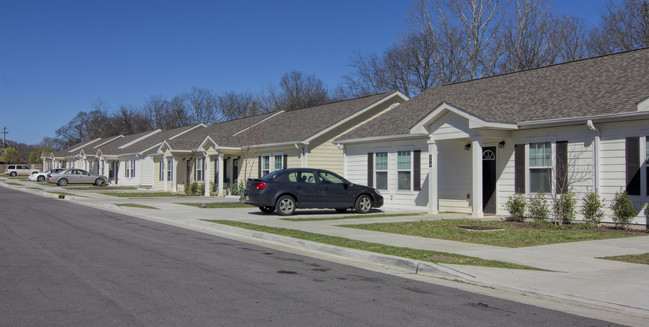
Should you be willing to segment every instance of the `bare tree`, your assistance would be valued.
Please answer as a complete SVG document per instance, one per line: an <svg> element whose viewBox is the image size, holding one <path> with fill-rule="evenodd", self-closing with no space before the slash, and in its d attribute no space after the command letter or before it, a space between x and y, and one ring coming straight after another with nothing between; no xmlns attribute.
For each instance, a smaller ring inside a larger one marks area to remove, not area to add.
<svg viewBox="0 0 649 327"><path fill-rule="evenodd" d="M168 107L166 111L162 120L162 125L157 128L166 129L171 129L189 125L193 122L189 116L187 112L183 98L179 96L176 96L168 102Z"/></svg>
<svg viewBox="0 0 649 327"><path fill-rule="evenodd" d="M185 107L188 114L193 123L203 123L207 125L223 120L218 114L216 97L212 91L208 89L193 87L190 92L184 93L183 98L185 101Z"/></svg>
<svg viewBox="0 0 649 327"><path fill-rule="evenodd" d="M503 45L505 48L505 58L501 65L501 71L518 71L541 67L555 63L558 56L558 43L556 39L555 31L559 32L555 27L556 22L550 11L550 9L545 0L514 0L514 12L503 31L502 36Z"/></svg>
<svg viewBox="0 0 649 327"><path fill-rule="evenodd" d="M385 73L385 66L382 58L375 54L363 55L359 52L355 52L353 57L349 60L352 62L348 65L352 68L352 73L348 74L343 77L345 82L346 88L351 96L356 97L364 96L386 92L390 90L388 86L387 77Z"/></svg>
<svg viewBox="0 0 649 327"><path fill-rule="evenodd" d="M109 119L110 133L112 135L118 135L120 134L125 135L134 134L151 130L153 129L153 121L144 113L129 107L122 105L118 111L112 114L112 115Z"/></svg>
<svg viewBox="0 0 649 327"><path fill-rule="evenodd" d="M165 116L169 109L169 104L166 99L162 96L150 96L145 102L142 109L147 116L148 116L152 126L154 129L158 128L162 128L165 124Z"/></svg>
<svg viewBox="0 0 649 327"><path fill-rule="evenodd" d="M230 120L247 117L267 112L267 108L263 106L262 102L256 97L249 93L227 92L217 97L218 109L223 120Z"/></svg>
<svg viewBox="0 0 649 327"><path fill-rule="evenodd" d="M269 92L270 100L273 104L274 110L283 110L290 111L320 105L329 101L328 93L323 82L313 75L305 75L304 73L296 71L291 71L286 73L280 78L279 87L279 91L275 90L272 86L269 86Z"/></svg>
<svg viewBox="0 0 649 327"><path fill-rule="evenodd" d="M649 0L624 0L620 2L610 2L606 5L602 14L599 26L591 31L588 46L591 55L600 55L649 47Z"/></svg>

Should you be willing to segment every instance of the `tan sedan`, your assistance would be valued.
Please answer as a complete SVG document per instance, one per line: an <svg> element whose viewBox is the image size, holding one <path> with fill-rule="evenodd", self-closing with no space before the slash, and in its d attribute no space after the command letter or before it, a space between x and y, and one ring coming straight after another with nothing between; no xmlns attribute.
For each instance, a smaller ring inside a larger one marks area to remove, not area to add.
<svg viewBox="0 0 649 327"><path fill-rule="evenodd" d="M48 174L47 179L48 182L57 184L59 186L64 186L68 184L84 184L107 185L107 177L105 176L93 174L81 169L67 169L57 173L52 173Z"/></svg>

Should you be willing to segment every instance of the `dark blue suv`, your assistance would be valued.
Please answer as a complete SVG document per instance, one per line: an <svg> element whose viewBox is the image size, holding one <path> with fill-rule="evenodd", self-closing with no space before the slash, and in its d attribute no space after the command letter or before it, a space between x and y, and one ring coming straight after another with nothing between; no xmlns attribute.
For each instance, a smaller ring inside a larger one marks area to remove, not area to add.
<svg viewBox="0 0 649 327"><path fill-rule="evenodd" d="M244 202L259 207L262 212L269 213L276 211L281 215L292 215L296 208L333 208L340 212L344 212L348 209L353 208L360 213L368 213L372 207L377 208L383 206L383 198L378 191L370 187L354 184L334 173L326 170L303 168L291 168L272 172L258 179L248 179L244 194Z"/></svg>

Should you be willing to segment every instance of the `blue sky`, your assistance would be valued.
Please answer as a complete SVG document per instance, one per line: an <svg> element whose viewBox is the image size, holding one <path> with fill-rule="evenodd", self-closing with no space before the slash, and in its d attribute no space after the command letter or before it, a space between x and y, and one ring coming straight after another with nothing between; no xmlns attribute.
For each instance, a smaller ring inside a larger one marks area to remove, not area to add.
<svg viewBox="0 0 649 327"><path fill-rule="evenodd" d="M397 35L405 30L405 19L415 0L240 1L124 1L120 0L104 1L24 1L0 0L0 128L7 126L8 139L27 144L39 143L46 136L55 137L55 130L67 123L80 111L88 111L91 105L99 99L116 111L120 105L140 106L151 95L176 96L196 86L217 91L257 92L269 83L276 84L282 74L293 69L319 77L331 88L341 84L343 75L349 72L349 59L356 50L364 53L381 52L395 41ZM554 12L566 13L596 21L604 0L555 1Z"/></svg>

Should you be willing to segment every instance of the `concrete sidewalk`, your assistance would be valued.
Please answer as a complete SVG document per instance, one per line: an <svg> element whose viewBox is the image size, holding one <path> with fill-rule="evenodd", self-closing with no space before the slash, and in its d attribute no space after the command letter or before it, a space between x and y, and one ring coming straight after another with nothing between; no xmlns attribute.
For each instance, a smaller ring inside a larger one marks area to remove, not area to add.
<svg viewBox="0 0 649 327"><path fill-rule="evenodd" d="M604 314L600 319L605 319L607 312L618 317L612 321L636 325L649 325L649 265L634 264L598 259L604 256L649 253L649 236L558 244L521 248L508 248L384 233L340 227L339 225L354 224L464 218L468 216L451 214L437 215L420 215L394 217L309 221L298 222L282 220L279 215L264 215L256 208L218 209L205 209L176 204L182 202L198 202L237 201L236 197L217 198L189 197L153 198L121 198L104 195L99 192L64 190L68 195L66 200L151 220L219 235L272 243L295 249L306 250L389 267L411 273L450 280L527 295L593 309ZM201 219L232 220L298 230L396 246L452 253L514 263L539 268L547 271L531 271L429 263L320 244L276 235L257 232L206 222ZM54 198L58 196L47 191L64 191L56 186L38 184L39 190L26 188L36 183L24 182L25 186L8 185L6 180L0 182L3 186ZM314 218L341 215L332 210L315 210L311 211L299 211L292 218ZM130 203L148 205L161 210L120 207L116 203ZM403 213L404 209L385 207L380 210L386 213ZM353 215L351 211L344 215Z"/></svg>

